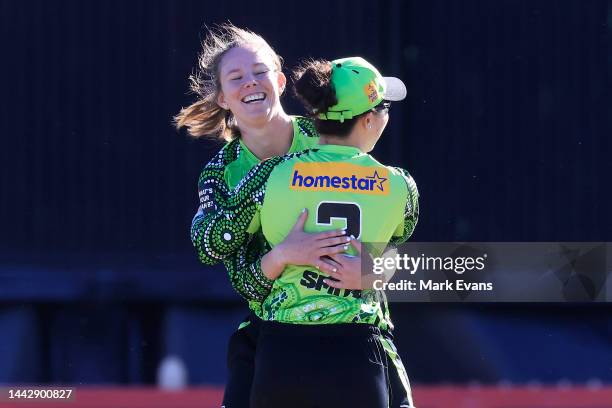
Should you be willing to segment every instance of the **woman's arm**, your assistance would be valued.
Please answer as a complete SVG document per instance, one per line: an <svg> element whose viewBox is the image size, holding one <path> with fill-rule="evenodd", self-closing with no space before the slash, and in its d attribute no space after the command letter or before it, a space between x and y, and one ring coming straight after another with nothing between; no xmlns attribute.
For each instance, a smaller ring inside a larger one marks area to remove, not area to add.
<svg viewBox="0 0 612 408"><path fill-rule="evenodd" d="M317 266L320 271L328 274L334 272L337 265L329 260L328 256L343 252L348 238L343 230L335 230L318 233L307 233L303 231L308 212L304 211L300 216L286 239L272 249L260 232L255 234L249 243L223 262L228 270L232 286L241 296L250 301L263 301L270 292L273 282L282 272L288 264L303 264Z"/></svg>
<svg viewBox="0 0 612 408"><path fill-rule="evenodd" d="M204 169L200 176L198 184L199 189L200 207L192 222L191 231L191 239L201 262L210 265L218 263L239 250L249 240L248 228L262 202L267 178L279 160L271 159L258 165L250 171L234 190L230 190L225 183L223 176L224 169L228 162L227 157L223 152L233 149L232 142L223 149Z"/></svg>
<svg viewBox="0 0 612 408"><path fill-rule="evenodd" d="M263 237L262 233L256 233L250 241L235 253L227 257L223 262L228 272L231 284L235 291L248 301L262 302L268 295L272 287L273 281L267 278L262 271L261 265L264 254L269 253L270 247Z"/></svg>
<svg viewBox="0 0 612 408"><path fill-rule="evenodd" d="M264 256L261 263L262 270L266 277L272 280L278 278L287 265L311 265L323 272L332 273L336 267L335 263L329 261L329 256L341 253L347 250L350 238L345 235L346 231L342 229L315 233L304 232L304 226L308 216L308 210L304 209L285 239Z"/></svg>
<svg viewBox="0 0 612 408"><path fill-rule="evenodd" d="M228 188L225 184L224 175L225 167L238 157L240 146L238 141L232 141L221 149L207 164L202 171L198 180L198 189L199 207L192 221L190 232L191 241L195 248L201 262L208 265L213 265L219 262L222 258L215 256L213 249L214 247L213 236L207 231L215 215L222 208L222 203L217 201L218 193L216 190L223 189L227 192Z"/></svg>

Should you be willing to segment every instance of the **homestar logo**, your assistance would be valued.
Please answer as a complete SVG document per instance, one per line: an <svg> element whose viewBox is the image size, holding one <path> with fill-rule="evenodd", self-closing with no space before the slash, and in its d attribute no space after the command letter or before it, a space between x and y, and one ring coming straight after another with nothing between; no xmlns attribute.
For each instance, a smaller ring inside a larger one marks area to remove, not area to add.
<svg viewBox="0 0 612 408"><path fill-rule="evenodd" d="M364 194L385 195L389 194L388 170L383 167L373 167L361 166L348 163L342 163L327 162L323 163L296 163L293 169L290 181L290 189L294 190L317 191L349 192L353 193Z"/></svg>

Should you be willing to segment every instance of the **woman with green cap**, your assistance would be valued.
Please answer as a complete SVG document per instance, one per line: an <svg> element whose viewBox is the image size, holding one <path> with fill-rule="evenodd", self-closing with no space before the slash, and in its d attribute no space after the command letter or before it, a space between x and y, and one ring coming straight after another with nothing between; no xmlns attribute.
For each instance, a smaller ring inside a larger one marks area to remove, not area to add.
<svg viewBox="0 0 612 408"><path fill-rule="evenodd" d="M234 191L219 191L217 199L225 204L211 230L227 243L223 250L231 251L243 244L245 233L260 230L272 248L282 241L290 231L293 220L306 208L311 215L305 225L306 232L319 232L345 226L351 237L352 248L346 246L346 255L331 255L337 267L330 272L322 272L319 265L287 265L274 279L272 290L263 303L262 323L256 349L255 370L251 395L251 407L389 407L389 369L397 370L407 394L403 406L412 406L407 377L395 350L380 331L392 327L384 294L365 287L347 270L353 270L361 247L358 241L401 243L412 234L418 217L418 193L414 181L405 170L382 165L368 154L380 137L388 121L389 101L402 100L407 93L400 79L382 77L376 68L362 58L355 57L331 61L311 61L296 72L296 93L311 111L320 137L320 145L303 152L264 161L249 172Z"/></svg>

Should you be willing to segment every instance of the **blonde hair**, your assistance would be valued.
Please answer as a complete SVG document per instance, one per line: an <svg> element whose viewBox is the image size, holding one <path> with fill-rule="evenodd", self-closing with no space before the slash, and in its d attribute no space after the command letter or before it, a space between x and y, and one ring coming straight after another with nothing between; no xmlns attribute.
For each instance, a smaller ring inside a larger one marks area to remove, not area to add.
<svg viewBox="0 0 612 408"><path fill-rule="evenodd" d="M189 106L182 109L174 118L175 126L179 129L185 126L189 134L196 138L204 136L214 136L229 141L241 136L231 111L221 108L217 103L221 86L219 78L219 70L221 61L226 52L233 48L242 46L255 45L261 46L269 52L276 67L280 71L282 67L282 59L261 36L251 31L237 27L230 23L224 23L211 29L202 44L202 50L198 58L198 70L189 76L190 90L197 95L197 100Z"/></svg>

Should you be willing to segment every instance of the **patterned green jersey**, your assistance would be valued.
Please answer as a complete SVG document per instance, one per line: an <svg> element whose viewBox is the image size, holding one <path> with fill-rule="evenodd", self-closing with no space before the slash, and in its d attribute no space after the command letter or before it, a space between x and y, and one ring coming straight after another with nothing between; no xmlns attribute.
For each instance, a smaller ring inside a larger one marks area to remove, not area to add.
<svg viewBox="0 0 612 408"><path fill-rule="evenodd" d="M261 307L261 302L269 293L272 283L263 274L260 267L261 257L271 249L260 231L253 235L248 242L229 253L221 254L218 239L213 232L212 225L218 220L214 217L221 214L221 203L214 201L213 189L224 187L233 189L250 169L261 161L238 139L227 144L206 166L199 177L198 189L201 207L192 221L191 234L192 241L202 262L211 265L217 263L222 260L228 271L231 283L234 289L249 302L250 308L260 315ZM297 152L316 145L318 141L318 135L311 121L302 117L292 117L294 137L289 152Z"/></svg>
<svg viewBox="0 0 612 408"><path fill-rule="evenodd" d="M256 212L250 229L256 229L260 223L266 240L273 246L284 240L303 208L307 208L310 215L305 226L307 232L316 232L345 227L347 232L363 242L387 243L395 236L397 241L406 239L413 231L418 215L418 193L414 181L405 171L383 165L367 154L354 147L334 145L321 145L302 154L297 154L276 166L255 200L261 203L261 208ZM389 320L386 311L386 302L382 292L338 289L329 287L322 281L328 277L310 266L291 265L287 267L273 285L272 291L263 304L263 319L303 324L342 323L369 323L382 326Z"/></svg>

